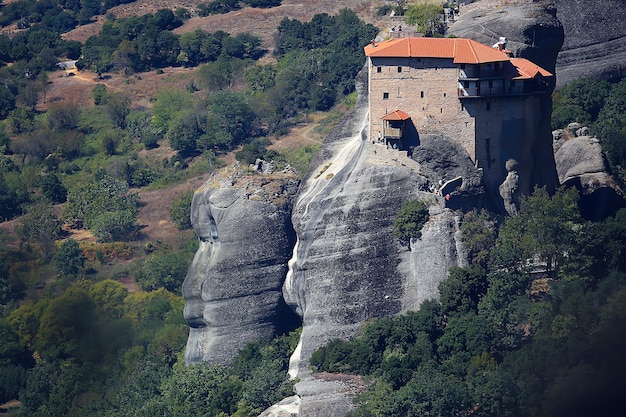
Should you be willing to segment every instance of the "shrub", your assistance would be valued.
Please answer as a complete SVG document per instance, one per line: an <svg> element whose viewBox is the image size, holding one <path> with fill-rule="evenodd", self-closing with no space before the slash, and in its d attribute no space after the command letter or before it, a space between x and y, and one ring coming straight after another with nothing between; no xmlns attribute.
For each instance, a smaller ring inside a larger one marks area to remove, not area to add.
<svg viewBox="0 0 626 417"><path fill-rule="evenodd" d="M183 281L184 281L190 261L188 254L183 252L167 253L156 253L149 256L146 260L140 273L137 277L137 282L142 289L146 291L151 291L162 288L174 293L180 294Z"/></svg>
<svg viewBox="0 0 626 417"><path fill-rule="evenodd" d="M139 226L136 220L135 213L131 210L117 210L119 211L106 212L96 216L91 222L90 228L94 235L98 240L106 242L133 239L139 230Z"/></svg>
<svg viewBox="0 0 626 417"><path fill-rule="evenodd" d="M41 184L42 194L52 202L57 203L64 203L67 198L67 189L63 185L59 178L54 174L49 174L42 177Z"/></svg>
<svg viewBox="0 0 626 417"><path fill-rule="evenodd" d="M106 85L102 84L98 84L93 88L92 93L93 99L96 106L104 103L107 91L107 89Z"/></svg>
<svg viewBox="0 0 626 417"><path fill-rule="evenodd" d="M191 229L192 227L190 217L191 203L193 198L194 192L190 190L181 194L173 200L170 210L170 219L179 230Z"/></svg>
<svg viewBox="0 0 626 417"><path fill-rule="evenodd" d="M84 265L85 257L76 240L70 238L63 242L59 250L55 255L53 259L57 274L64 276L70 276L74 277L78 276Z"/></svg>
<svg viewBox="0 0 626 417"><path fill-rule="evenodd" d="M393 223L393 235L402 242L408 244L410 240L415 238L419 239L421 236L421 230L424 225L429 219L429 213L425 203L422 201L412 199L405 201L396 218Z"/></svg>

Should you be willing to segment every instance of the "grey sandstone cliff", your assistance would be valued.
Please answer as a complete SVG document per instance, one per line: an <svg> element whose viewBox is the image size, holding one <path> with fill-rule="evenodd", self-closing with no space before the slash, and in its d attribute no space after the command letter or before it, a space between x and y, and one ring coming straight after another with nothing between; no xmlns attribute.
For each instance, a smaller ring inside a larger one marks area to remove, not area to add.
<svg viewBox="0 0 626 417"><path fill-rule="evenodd" d="M284 287L285 299L303 319L303 328L299 348L292 358L291 376L301 379L295 388L299 398L299 412L301 416L345 415L353 406L350 386L340 381L326 381L310 373L308 361L312 352L335 337L345 339L356 335L363 323L373 318L388 316L419 308L421 301L438 297L437 286L446 277L449 267L463 264L456 217L452 210L444 208L444 197L425 191L429 179L419 173L420 166L403 152L373 143L366 137L367 101L365 81L362 76L357 85L361 93L354 112L330 135L314 162L308 176L304 179L294 205L293 222L298 238ZM409 247L402 246L392 235L393 220L404 201L411 198L423 199L430 207L430 221L423 227L421 239L412 241Z"/></svg>
<svg viewBox="0 0 626 417"><path fill-rule="evenodd" d="M186 300L184 314L191 330L184 356L187 362L203 361L229 363L240 348L248 342L272 336L291 324L294 317L283 302L282 287L294 239L290 218L292 197L297 191L298 182L293 175L281 177L245 177L240 170L235 170L229 178L213 177L195 193L191 208L192 222L199 241L199 247L183 285L183 295Z"/></svg>
<svg viewBox="0 0 626 417"><path fill-rule="evenodd" d="M186 352L186 361L229 362L244 343L276 333L281 326L292 322L294 311L302 320L302 333L299 345L291 360L290 376L298 379L295 396L266 411L262 416L297 415L301 417L344 416L354 408L352 400L358 389L352 381L326 379L311 372L308 363L312 352L332 339L355 337L365 321L418 309L421 301L438 297L437 284L447 277L449 267L465 265L457 215L454 209L482 205L484 194L479 170L447 138L425 137L410 158L405 151L390 149L367 138L367 77L362 73L357 80L359 96L355 109L328 137L295 194L295 180L288 178L270 180L259 174L255 180L235 175L228 181L210 181L195 195L192 207L192 221L200 240L200 246L184 284L185 316L192 326ZM393 220L405 200L414 198L424 200L429 206L430 219L423 228L421 237L404 247L392 236ZM504 21L493 27L481 42L489 43L493 33L515 39L532 51L535 46L528 44L529 30L537 21L530 18L522 24ZM541 64L552 70L558 48L560 27L549 9L539 14L539 21L548 23L552 39L547 44ZM536 168L553 156L549 124L537 128L546 130L547 136L537 151ZM432 183L444 192L429 192L428 188ZM488 16L483 25L492 24Z"/></svg>
<svg viewBox="0 0 626 417"><path fill-rule="evenodd" d="M562 22L565 34L565 41L557 59L557 87L562 86L578 78L585 77L591 77L608 79L626 77L626 3L622 0L555 0L558 19Z"/></svg>

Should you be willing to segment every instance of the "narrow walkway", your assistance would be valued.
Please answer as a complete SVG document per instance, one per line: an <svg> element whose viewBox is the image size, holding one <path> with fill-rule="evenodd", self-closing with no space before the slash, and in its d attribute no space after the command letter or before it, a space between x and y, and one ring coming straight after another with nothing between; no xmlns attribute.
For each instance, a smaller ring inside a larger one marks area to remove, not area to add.
<svg viewBox="0 0 626 417"><path fill-rule="evenodd" d="M406 166L412 169L417 174L419 174L421 170L419 163L408 157L408 152L404 150L399 150L389 147L384 144L374 143L370 140L367 146L368 157L367 162L378 165L397 165Z"/></svg>

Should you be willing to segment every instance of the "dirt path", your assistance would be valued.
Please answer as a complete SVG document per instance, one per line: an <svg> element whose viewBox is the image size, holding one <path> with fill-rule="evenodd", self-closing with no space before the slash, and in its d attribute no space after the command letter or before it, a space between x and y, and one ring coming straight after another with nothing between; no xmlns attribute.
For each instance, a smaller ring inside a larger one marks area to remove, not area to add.
<svg viewBox="0 0 626 417"><path fill-rule="evenodd" d="M168 243L176 243L181 233L170 220L169 211L174 199L186 191L193 191L200 187L208 178L208 174L195 177L183 183L176 184L166 188L152 191L138 190L141 204L138 215L138 222L142 226L141 233L144 241L162 241Z"/></svg>

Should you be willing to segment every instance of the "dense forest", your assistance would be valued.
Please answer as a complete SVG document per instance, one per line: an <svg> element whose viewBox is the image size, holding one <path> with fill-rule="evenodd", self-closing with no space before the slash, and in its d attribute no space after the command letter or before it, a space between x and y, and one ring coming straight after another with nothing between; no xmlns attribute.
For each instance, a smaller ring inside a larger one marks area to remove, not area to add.
<svg viewBox="0 0 626 417"><path fill-rule="evenodd" d="M305 146L280 153L267 147L314 111L325 112L332 122L354 102L354 78L364 63L363 47L379 32L347 9L335 16L319 13L309 23L287 18L280 23L272 60L258 61L268 54L254 34L196 31L180 34L171 32L192 15L223 13L242 7L273 7L280 1L213 1L199 4L197 10L162 10L139 17L109 18L100 33L82 44L59 36L122 2L18 0L0 8L0 25L19 28L13 36L0 35L0 221L15 225L15 234L0 231L0 403L20 400L9 416L254 416L293 389L286 377L287 360L298 339L298 332L252 343L242 349L232 366L185 365L182 357L188 329L182 317L181 284L197 245L188 219L192 190L181 192L172 203L170 217L181 233L177 241L146 241L136 217L142 204L138 191L164 189L223 166L222 157L231 151L245 165L260 157L305 173L316 146ZM626 242L626 211L594 223L581 217L573 190L559 190L553 197L540 189L524 202L519 216L503 220L475 210L464 214L463 233L472 264L454 269L440 287L441 299L425 302L419 311L370 323L351 341L334 341L313 355L314 370L365 375L370 388L359 400L356 416L424 415L549 416L609 413L624 381L624 246ZM575 121L587 124L600 139L613 172L622 186L626 177L626 81L581 80L555 92L554 129ZM103 78L112 73L131 78L173 66L196 68L184 89L161 88L148 109L133 107L129 94L107 88L104 82L92 88L93 105L82 107L68 101L52 103L38 111L59 61L67 59ZM423 206L411 200L400 209L393 233L401 240L419 238L419 229L428 218ZM172 157L148 158L145 152L167 147L173 150ZM89 232L94 239L80 242L69 237L68 230ZM129 278L138 288L128 290Z"/></svg>
<svg viewBox="0 0 626 417"><path fill-rule="evenodd" d="M310 363L318 371L353 373L365 376L370 388L359 397L355 416L549 416L621 415L620 407L626 368L623 352L626 347L626 311L624 301L626 293L626 266L624 255L626 248L626 209L602 221L592 222L582 219L578 206L578 192L574 189L560 189L552 197L543 189L536 189L533 195L523 200L519 215L500 222L485 212L471 211L463 215L462 235L470 257L469 266L451 269L448 278L439 285L440 299L424 302L418 311L397 317L376 320L364 326L359 336L349 341L335 340L313 354Z"/></svg>
<svg viewBox="0 0 626 417"><path fill-rule="evenodd" d="M603 150L613 173L623 186L626 182L626 87L626 78L614 84L604 80L586 78L577 80L558 91L553 95L554 107L552 118L552 129L565 128L569 122L577 122L589 127L591 134L596 136L600 139Z"/></svg>

